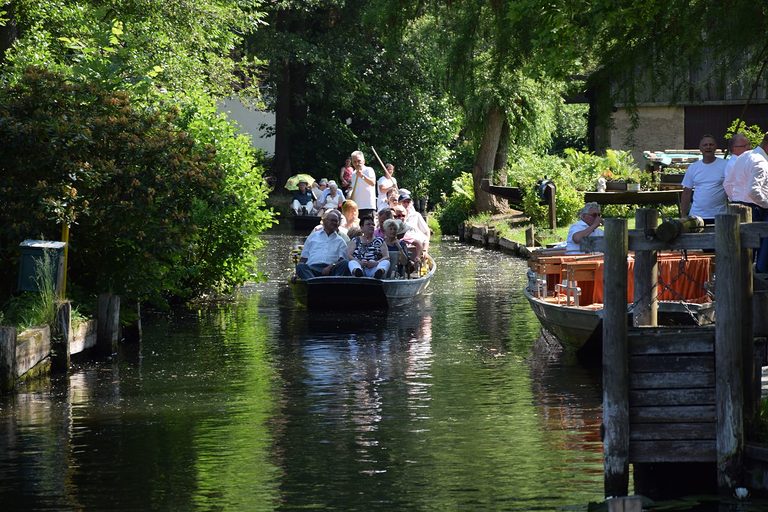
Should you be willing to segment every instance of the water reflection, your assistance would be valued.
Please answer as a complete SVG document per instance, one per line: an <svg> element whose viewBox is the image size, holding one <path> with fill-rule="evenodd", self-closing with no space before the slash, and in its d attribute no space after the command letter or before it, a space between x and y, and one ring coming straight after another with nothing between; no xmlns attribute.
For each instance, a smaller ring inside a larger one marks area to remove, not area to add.
<svg viewBox="0 0 768 512"><path fill-rule="evenodd" d="M0 402L0 503L19 503L23 509L222 509L275 510L309 508L332 510L549 510L564 507L583 509L602 494L599 430L599 386L594 374L547 352L530 352L540 330L521 293L525 264L503 255L448 242L433 247L441 267L429 295L416 304L384 313L307 312L295 306L285 283L292 272L286 249L302 237L275 235L269 238L261 264L271 280L245 288L240 299L147 318L142 349L112 362L84 363L71 376Z"/></svg>

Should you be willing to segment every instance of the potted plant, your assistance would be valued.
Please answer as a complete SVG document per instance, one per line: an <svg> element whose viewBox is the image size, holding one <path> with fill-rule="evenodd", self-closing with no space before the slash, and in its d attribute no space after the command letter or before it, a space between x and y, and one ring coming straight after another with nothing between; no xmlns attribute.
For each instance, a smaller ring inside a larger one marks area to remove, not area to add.
<svg viewBox="0 0 768 512"><path fill-rule="evenodd" d="M629 191L640 192L640 180L639 176L631 175L627 175L624 180L626 183L626 190Z"/></svg>

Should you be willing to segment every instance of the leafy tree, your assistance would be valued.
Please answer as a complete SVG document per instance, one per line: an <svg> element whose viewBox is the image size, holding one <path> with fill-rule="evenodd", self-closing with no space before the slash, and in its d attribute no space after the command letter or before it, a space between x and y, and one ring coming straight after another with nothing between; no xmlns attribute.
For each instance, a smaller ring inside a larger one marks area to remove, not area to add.
<svg viewBox="0 0 768 512"><path fill-rule="evenodd" d="M159 301L170 295L189 297L214 288L226 289L250 277L259 233L272 223L272 212L264 207L267 191L262 178L261 157L214 108L214 99L239 87L253 85L249 73L254 63L235 59L237 41L261 22L256 0L224 0L200 3L187 0L119 0L114 2L49 0L4 2L9 15L0 42L4 60L0 60L0 138L15 141L0 148L0 164L3 226L0 258L11 263L13 249L24 236L58 238L57 222L74 221L70 269L77 283L92 293L110 289L129 297ZM11 278L3 275L3 292L9 292Z"/></svg>

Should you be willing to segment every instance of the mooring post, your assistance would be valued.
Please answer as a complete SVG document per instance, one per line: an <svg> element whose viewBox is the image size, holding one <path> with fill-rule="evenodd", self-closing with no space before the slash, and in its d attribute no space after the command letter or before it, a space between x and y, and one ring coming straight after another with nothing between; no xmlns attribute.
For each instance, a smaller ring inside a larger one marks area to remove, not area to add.
<svg viewBox="0 0 768 512"><path fill-rule="evenodd" d="M634 265L633 314L633 326L658 326L658 264L656 251L636 251ZM658 224L658 211L654 209L637 209L635 217L637 230L641 231L654 230Z"/></svg>
<svg viewBox="0 0 768 512"><path fill-rule="evenodd" d="M532 225L527 228L525 232L526 246L529 247L534 247L535 245L535 235L534 226Z"/></svg>
<svg viewBox="0 0 768 512"><path fill-rule="evenodd" d="M17 333L15 327L0 327L0 392L8 392L14 389L17 377L16 355Z"/></svg>
<svg viewBox="0 0 768 512"><path fill-rule="evenodd" d="M604 271L603 348L603 400L604 488L605 496L626 496L628 492L629 474L629 422L628 389L629 383L627 333L627 270L628 236L626 219L606 219Z"/></svg>
<svg viewBox="0 0 768 512"><path fill-rule="evenodd" d="M56 327L51 336L51 371L56 372L66 372L70 366L71 320L71 302L65 301L58 305L56 316Z"/></svg>
<svg viewBox="0 0 768 512"><path fill-rule="evenodd" d="M98 296L97 331L97 350L103 355L110 355L116 352L119 333L119 321L120 297L109 293L105 293Z"/></svg>
<svg viewBox="0 0 768 512"><path fill-rule="evenodd" d="M759 417L759 404L760 400L759 387L755 388L755 378L759 381L760 375L755 372L755 350L753 326L753 250L746 248L741 248L741 259L740 263L742 296L740 304L740 312L742 320L742 361L744 404L743 418L745 433L753 432ZM728 213L738 215L740 223L752 223L752 211L750 207L739 204L729 204Z"/></svg>
<svg viewBox="0 0 768 512"><path fill-rule="evenodd" d="M715 241L716 263L717 272L715 298L716 324L715 362L716 384L716 432L718 487L723 494L730 494L736 486L741 485L741 473L744 442L743 417L743 398L742 337L743 329L742 316L743 284L741 270L741 256L739 222L739 216L732 214L716 215Z"/></svg>

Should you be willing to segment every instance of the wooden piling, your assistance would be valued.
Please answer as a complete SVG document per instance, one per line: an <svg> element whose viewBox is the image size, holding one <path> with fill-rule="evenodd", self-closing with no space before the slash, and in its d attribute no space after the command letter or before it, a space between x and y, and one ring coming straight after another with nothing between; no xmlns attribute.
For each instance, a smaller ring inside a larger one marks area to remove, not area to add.
<svg viewBox="0 0 768 512"><path fill-rule="evenodd" d="M97 330L97 350L103 355L110 355L116 352L119 332L119 322L120 296L105 293L100 295L98 299Z"/></svg>
<svg viewBox="0 0 768 512"><path fill-rule="evenodd" d="M753 325L753 253L752 249L741 247L740 271L741 289L740 313L742 320L742 358L744 409L743 415L745 433L754 432L759 418L759 406L760 398L759 389L754 386L755 379L760 380L759 373L755 374L755 351ZM740 223L752 223L752 211L749 206L738 204L729 204L728 213L738 215Z"/></svg>
<svg viewBox="0 0 768 512"><path fill-rule="evenodd" d="M66 372L70 364L71 321L71 302L65 301L58 305L56 316L56 325L54 331L51 336L51 372Z"/></svg>
<svg viewBox="0 0 768 512"><path fill-rule="evenodd" d="M556 192L556 188L551 182L546 185L549 192L547 197L548 201L548 212L549 228L552 230L556 229L557 225L557 215Z"/></svg>
<svg viewBox="0 0 768 512"><path fill-rule="evenodd" d="M716 343L715 347L716 375L716 437L718 484L719 491L729 495L735 487L741 484L741 472L744 444L743 417L743 398L742 339L743 327L741 314L743 295L743 284L741 270L741 248L738 216L732 214L716 215L715 243L717 275L715 300L716 314Z"/></svg>
<svg viewBox="0 0 768 512"><path fill-rule="evenodd" d="M603 346L603 395L604 491L606 496L626 496L628 492L629 474L629 419L628 396L629 376L628 367L627 324L627 266L628 240L627 223L625 219L606 219L604 273Z"/></svg>
<svg viewBox="0 0 768 512"><path fill-rule="evenodd" d="M526 246L529 247L534 247L535 245L535 235L534 226L532 225L526 229L525 234Z"/></svg>
<svg viewBox="0 0 768 512"><path fill-rule="evenodd" d="M633 323L634 327L643 326L658 326L658 271L657 252L644 250L635 252L633 302ZM654 209L637 209L635 217L637 230L643 231L656 229L658 223L658 211Z"/></svg>
<svg viewBox="0 0 768 512"><path fill-rule="evenodd" d="M8 392L14 389L17 377L16 358L16 343L17 333L15 327L0 327L0 392Z"/></svg>

